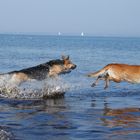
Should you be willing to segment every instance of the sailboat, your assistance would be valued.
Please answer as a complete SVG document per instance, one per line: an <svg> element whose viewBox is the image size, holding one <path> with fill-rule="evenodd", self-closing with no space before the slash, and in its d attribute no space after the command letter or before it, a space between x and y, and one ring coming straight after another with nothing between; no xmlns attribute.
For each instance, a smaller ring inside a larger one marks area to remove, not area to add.
<svg viewBox="0 0 140 140"><path fill-rule="evenodd" d="M84 33L82 31L81 36L84 36Z"/></svg>
<svg viewBox="0 0 140 140"><path fill-rule="evenodd" d="M59 37L61 34L61 32L58 32Z"/></svg>

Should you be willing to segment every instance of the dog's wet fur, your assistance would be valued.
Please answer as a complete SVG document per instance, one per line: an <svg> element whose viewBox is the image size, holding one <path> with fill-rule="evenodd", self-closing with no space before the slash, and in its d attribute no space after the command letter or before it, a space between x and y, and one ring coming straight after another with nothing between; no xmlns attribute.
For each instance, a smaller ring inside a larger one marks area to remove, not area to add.
<svg viewBox="0 0 140 140"><path fill-rule="evenodd" d="M0 74L0 78L5 75L9 75L10 76L10 80L18 84L22 84L20 83L30 80L43 80L47 78L48 77L56 76L60 74L63 74L71 72L71 70L75 69L76 67L76 65L71 62L69 56L65 57L67 56L62 56L62 59L51 60L51 61L45 63L32 67L26 68L21 70L8 72L9 73Z"/></svg>
<svg viewBox="0 0 140 140"><path fill-rule="evenodd" d="M130 82L128 83L133 83L133 84L135 83L140 84L140 65L136 65L122 64L115 63L113 64L109 64L105 66L105 67L98 71L90 73L86 76L91 77L97 77L96 81L91 85L93 87L97 85L99 81L99 80L103 80L105 81L105 85L104 89L108 88L109 86L109 82L111 81L115 81L113 82L119 83L123 81Z"/></svg>

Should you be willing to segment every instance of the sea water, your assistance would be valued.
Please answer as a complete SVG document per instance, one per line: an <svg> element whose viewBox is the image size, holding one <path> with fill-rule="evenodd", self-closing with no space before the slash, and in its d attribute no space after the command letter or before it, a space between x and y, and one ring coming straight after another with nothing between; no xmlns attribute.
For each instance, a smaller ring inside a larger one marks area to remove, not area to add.
<svg viewBox="0 0 140 140"><path fill-rule="evenodd" d="M24 83L25 91L14 99L14 93L6 96L1 96L0 101L0 138L7 139L30 140L34 139L49 140L88 140L109 140L122 140L136 140L140 138L140 84L131 84L123 82L118 84L111 81L108 90L103 90L104 84L102 80L95 88L89 87L95 79L86 77L87 73L96 71L110 63L140 64L140 38L91 37L65 36L55 36L23 35L8 35L0 35L0 72L5 73L11 71L23 69L43 63L53 59L57 59L61 58L61 55L69 55L72 62L76 64L77 68L70 73L65 75L61 75L57 80L51 80L46 82ZM30 92L35 87L43 88L48 85L58 87L65 91L65 97L58 99L41 99L42 93L38 92ZM9 81L7 78L4 83Z"/></svg>

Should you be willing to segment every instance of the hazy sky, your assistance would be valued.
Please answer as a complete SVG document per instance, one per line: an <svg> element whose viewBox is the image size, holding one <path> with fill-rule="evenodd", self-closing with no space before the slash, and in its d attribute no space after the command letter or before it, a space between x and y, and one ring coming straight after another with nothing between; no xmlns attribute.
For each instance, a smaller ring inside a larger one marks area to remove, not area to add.
<svg viewBox="0 0 140 140"><path fill-rule="evenodd" d="M86 34L102 36L140 36L140 0L0 0L0 32L14 32L44 33L51 34L56 33L60 31L64 34L79 34L83 31Z"/></svg>

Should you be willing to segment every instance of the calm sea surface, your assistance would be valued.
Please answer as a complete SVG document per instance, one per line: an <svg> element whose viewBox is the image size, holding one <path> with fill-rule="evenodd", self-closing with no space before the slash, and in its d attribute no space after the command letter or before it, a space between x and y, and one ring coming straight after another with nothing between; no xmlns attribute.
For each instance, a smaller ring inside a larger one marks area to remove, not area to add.
<svg viewBox="0 0 140 140"><path fill-rule="evenodd" d="M0 98L0 138L6 139L29 140L104 140L136 140L140 139L140 85L135 84L123 83L118 84L111 82L109 89L105 90L103 89L104 83L101 81L97 87L93 88L90 87L91 83L96 79L88 78L84 75L90 72L95 71L105 66L106 64L115 62L119 63L140 64L140 38L115 38L93 37L81 37L49 36L16 35L0 35L0 71L1 73L24 68L32 66L49 61L50 60L60 58L62 54L70 55L71 60L77 65L77 68L69 74L61 76L65 84L68 85L69 89L66 93L64 98L58 99L47 99L49 100L32 99L28 100L18 99Z"/></svg>

